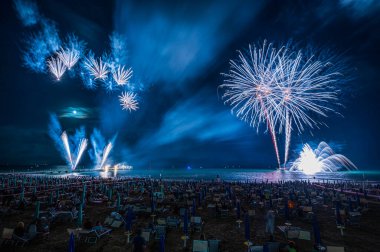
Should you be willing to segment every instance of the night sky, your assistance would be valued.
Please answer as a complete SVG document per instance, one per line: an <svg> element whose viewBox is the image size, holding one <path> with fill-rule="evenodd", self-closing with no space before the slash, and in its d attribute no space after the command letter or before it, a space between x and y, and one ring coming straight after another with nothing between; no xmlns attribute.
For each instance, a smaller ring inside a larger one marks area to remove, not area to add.
<svg viewBox="0 0 380 252"><path fill-rule="evenodd" d="M135 112L122 111L116 94L100 89L90 91L84 88L79 78L64 77L60 82L54 82L49 74L36 73L23 66L22 54L25 49L25 39L35 29L23 26L11 0L0 2L1 35L0 44L1 61L0 66L0 164L20 165L44 162L51 164L65 164L47 133L50 113L57 113L64 129L71 133L80 126L85 126L88 137L94 128L99 128L108 139L118 134L111 157L114 162L124 161L138 168L148 167L157 168L209 167L276 168L276 160L269 133L253 129L230 113L230 108L221 101L218 86L224 82L221 74L229 70L229 60L237 57L237 50L247 48L249 44L266 40L278 43L283 43L290 40L300 45L311 44L316 47L327 48L346 58L350 73L354 78L342 88L344 92L340 102L345 106L338 109L343 116L332 114L326 121L327 127L293 135L291 149L291 159L295 159L301 144L326 141L338 152L344 154L363 170L378 169L380 165L378 142L380 138L380 98L380 2L375 0L275 1L160 1L41 0L36 2L40 14L56 22L61 37L73 32L99 56L108 48L109 35L115 31L127 37L128 61L142 88L139 94L140 109ZM91 161L86 153L82 164L90 165ZM281 154L283 152L283 136L279 141Z"/></svg>

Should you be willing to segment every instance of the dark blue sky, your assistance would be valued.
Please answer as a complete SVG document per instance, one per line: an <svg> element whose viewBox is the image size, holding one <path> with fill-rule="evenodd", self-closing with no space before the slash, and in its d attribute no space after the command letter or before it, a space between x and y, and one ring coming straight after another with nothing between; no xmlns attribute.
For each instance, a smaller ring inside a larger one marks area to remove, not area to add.
<svg viewBox="0 0 380 252"><path fill-rule="evenodd" d="M116 95L100 89L93 91L85 90L79 78L65 78L60 83L53 82L49 75L35 73L24 67L21 59L25 37L29 36L33 28L24 27L18 18L11 1L1 1L0 16L2 33L0 43L2 62L0 66L0 164L25 164L39 162L47 162L53 164L65 164L47 133L50 112L61 115L69 108L84 108L89 116L85 119L61 117L62 126L70 132L83 124L89 136L94 127L98 128L109 138L118 133L112 156L113 161L125 161L137 167L184 167L188 165L195 167L222 167L226 165L238 165L242 167L261 168L276 167L276 161L269 133L257 132L231 114L218 96L217 87L224 81L220 73L228 71L229 59L236 57L236 50L247 48L248 44L266 39L280 43L292 40L301 45L311 43L316 46L330 49L348 58L350 71L355 78L345 87L341 102L345 106L338 111L345 117L333 115L326 121L328 127L292 136L291 159L296 157L296 151L301 143L325 141L330 143L349 158L361 169L376 169L380 164L378 147L380 123L379 119L380 67L380 4L376 1L331 0L327 1L147 1L105 1L95 0L77 1L37 0L39 13L56 22L61 36L72 32L87 42L87 46L99 55L108 48L108 36L114 31L127 36L129 63L145 89L140 94L140 110L132 113L121 110ZM91 164L87 154L83 163ZM284 143L281 136L280 147Z"/></svg>

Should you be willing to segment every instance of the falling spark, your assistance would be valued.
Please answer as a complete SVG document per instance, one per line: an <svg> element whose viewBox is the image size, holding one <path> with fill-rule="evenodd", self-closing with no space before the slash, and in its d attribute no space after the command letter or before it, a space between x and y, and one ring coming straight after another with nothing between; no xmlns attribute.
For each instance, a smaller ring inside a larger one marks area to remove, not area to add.
<svg viewBox="0 0 380 252"><path fill-rule="evenodd" d="M61 49L57 54L59 58L69 70L77 63L80 57L80 53L78 50L74 49L65 49L61 48Z"/></svg>
<svg viewBox="0 0 380 252"><path fill-rule="evenodd" d="M136 94L135 94L131 92L121 92L123 93L119 96L119 100L123 110L129 110L131 113L132 109L134 111L138 109L138 103L136 99Z"/></svg>
<svg viewBox="0 0 380 252"><path fill-rule="evenodd" d="M132 70L131 68L124 70L124 66L122 67L119 66L115 71L113 74L113 77L115 81L118 85L125 85L129 80L132 76L133 71Z"/></svg>
<svg viewBox="0 0 380 252"><path fill-rule="evenodd" d="M59 81L62 76L65 72L66 71L66 67L64 63L58 58L51 57L47 62L48 67L50 71L57 79Z"/></svg>

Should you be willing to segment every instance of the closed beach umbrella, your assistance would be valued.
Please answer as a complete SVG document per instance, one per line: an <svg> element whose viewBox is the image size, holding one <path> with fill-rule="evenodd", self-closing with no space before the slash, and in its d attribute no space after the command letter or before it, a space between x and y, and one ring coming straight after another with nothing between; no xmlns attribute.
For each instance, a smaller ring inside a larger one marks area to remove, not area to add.
<svg viewBox="0 0 380 252"><path fill-rule="evenodd" d="M337 225L342 225L343 223L342 224L342 219L340 213L340 209L339 202L337 202L336 205L336 221Z"/></svg>
<svg viewBox="0 0 380 252"><path fill-rule="evenodd" d="M360 197L357 193L356 195L356 200L357 208L360 207Z"/></svg>
<svg viewBox="0 0 380 252"><path fill-rule="evenodd" d="M349 200L348 204L349 202L349 211L352 212L353 210L352 201L350 196Z"/></svg>
<svg viewBox="0 0 380 252"><path fill-rule="evenodd" d="M240 202L238 199L236 206L237 210L236 208L237 219L240 219L240 209L241 211L240 206Z"/></svg>
<svg viewBox="0 0 380 252"><path fill-rule="evenodd" d="M250 226L249 217L247 213L245 215L245 238L248 242L250 239Z"/></svg>
<svg viewBox="0 0 380 252"><path fill-rule="evenodd" d="M317 217L315 214L313 217L313 221L312 226L313 224L313 229L315 244L319 245L320 243L321 245L320 230L318 220L317 221Z"/></svg>
<svg viewBox="0 0 380 252"><path fill-rule="evenodd" d="M127 212L127 216L125 226L125 230L129 232L132 230L132 225L133 215L133 211L131 207L129 207Z"/></svg>
<svg viewBox="0 0 380 252"><path fill-rule="evenodd" d="M285 207L284 212L285 210L285 216L286 220L289 220L289 210L288 205L288 201L286 198L285 203Z"/></svg>
<svg viewBox="0 0 380 252"><path fill-rule="evenodd" d="M192 212L192 216L195 216L196 214L196 204L195 199L193 199Z"/></svg>
<svg viewBox="0 0 380 252"><path fill-rule="evenodd" d="M34 217L36 218L34 219L38 219L39 218L40 208L40 201L37 201L36 204Z"/></svg>
<svg viewBox="0 0 380 252"><path fill-rule="evenodd" d="M24 192L25 190L23 185L21 190L20 197L20 201L21 203L24 199Z"/></svg>
<svg viewBox="0 0 380 252"><path fill-rule="evenodd" d="M53 192L50 192L49 201L49 205L52 205L53 203Z"/></svg>
<svg viewBox="0 0 380 252"><path fill-rule="evenodd" d="M151 212L154 213L155 209L155 204L154 199L152 194L151 201Z"/></svg>
<svg viewBox="0 0 380 252"><path fill-rule="evenodd" d="M82 204L79 205L78 218L78 223L77 223L79 227L81 227L83 223L83 208Z"/></svg>
<svg viewBox="0 0 380 252"><path fill-rule="evenodd" d="M116 209L117 213L120 209L120 195L118 192L117 196Z"/></svg>
<svg viewBox="0 0 380 252"><path fill-rule="evenodd" d="M160 252L165 252L165 243L164 236L161 236L160 239Z"/></svg>
<svg viewBox="0 0 380 252"><path fill-rule="evenodd" d="M188 219L187 210L186 208L184 215L184 222L183 231L186 237L188 234Z"/></svg>
<svg viewBox="0 0 380 252"><path fill-rule="evenodd" d="M69 252L74 252L75 250L75 241L73 231L70 235L69 244Z"/></svg>

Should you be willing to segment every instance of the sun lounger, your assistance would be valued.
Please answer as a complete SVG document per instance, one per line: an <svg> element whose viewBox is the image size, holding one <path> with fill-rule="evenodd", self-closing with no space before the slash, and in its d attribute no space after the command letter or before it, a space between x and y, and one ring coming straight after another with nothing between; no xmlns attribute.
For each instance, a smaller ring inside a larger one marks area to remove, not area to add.
<svg viewBox="0 0 380 252"><path fill-rule="evenodd" d="M166 224L166 219L162 218L158 218L157 220L157 224L163 226L167 225Z"/></svg>
<svg viewBox="0 0 380 252"><path fill-rule="evenodd" d="M200 240L193 240L193 244L192 248L193 247L192 251L195 252L209 252L208 245L208 241Z"/></svg>
<svg viewBox="0 0 380 252"><path fill-rule="evenodd" d="M303 240L305 240L310 241L311 239L311 235L309 231L301 230L300 229L298 239Z"/></svg>
<svg viewBox="0 0 380 252"><path fill-rule="evenodd" d="M195 216L191 217L191 222L194 226L195 231L196 231L200 232L202 228L202 218L198 216Z"/></svg>
<svg viewBox="0 0 380 252"><path fill-rule="evenodd" d="M15 229L7 228L3 228L1 239L2 239L2 244L4 245L8 244L12 244L13 242L12 237L14 230Z"/></svg>
<svg viewBox="0 0 380 252"><path fill-rule="evenodd" d="M219 248L220 241L218 240L208 240L209 248L209 252L219 252L220 249Z"/></svg>
<svg viewBox="0 0 380 252"><path fill-rule="evenodd" d="M345 251L344 247L332 246L327 246L326 248L326 252L343 252Z"/></svg>
<svg viewBox="0 0 380 252"><path fill-rule="evenodd" d="M250 247L249 248L249 252L263 252L263 246L252 246Z"/></svg>
<svg viewBox="0 0 380 252"><path fill-rule="evenodd" d="M110 226L112 223L114 219L108 216L107 216L104 222L104 225Z"/></svg>
<svg viewBox="0 0 380 252"><path fill-rule="evenodd" d="M156 230L155 239L158 240L163 236L165 239L166 233L166 228L167 227L158 225L157 227L156 225Z"/></svg>
<svg viewBox="0 0 380 252"><path fill-rule="evenodd" d="M89 243L93 244L96 243L98 238L96 232L93 230L81 230L78 233L78 237L80 242L81 241L85 243Z"/></svg>
<svg viewBox="0 0 380 252"><path fill-rule="evenodd" d="M150 239L150 232L148 231L143 231L141 235L144 239L146 243L149 243Z"/></svg>
<svg viewBox="0 0 380 252"><path fill-rule="evenodd" d="M167 217L166 222L168 227L177 228L179 224L179 222L180 222L178 218L174 217L169 217L171 216Z"/></svg>
<svg viewBox="0 0 380 252"><path fill-rule="evenodd" d="M123 225L123 221L115 220L114 220L110 226L114 228L119 228Z"/></svg>
<svg viewBox="0 0 380 252"><path fill-rule="evenodd" d="M266 244L268 248L268 252L278 252L280 248L280 243L278 242L267 242Z"/></svg>

